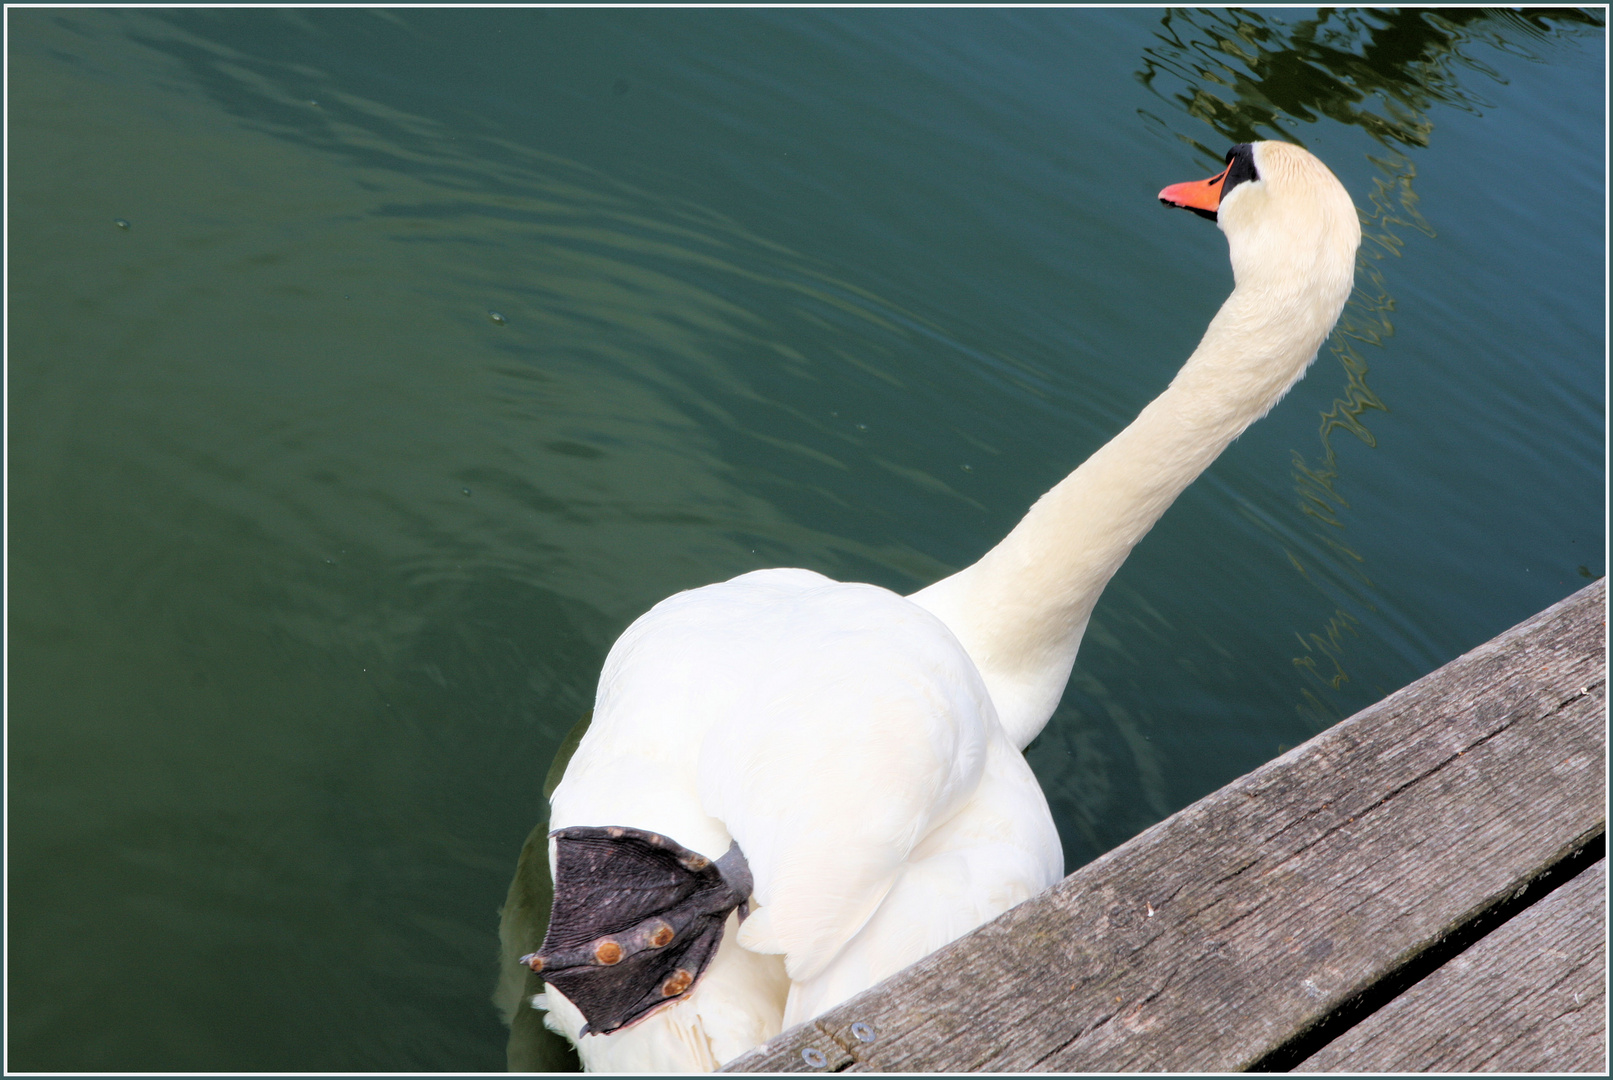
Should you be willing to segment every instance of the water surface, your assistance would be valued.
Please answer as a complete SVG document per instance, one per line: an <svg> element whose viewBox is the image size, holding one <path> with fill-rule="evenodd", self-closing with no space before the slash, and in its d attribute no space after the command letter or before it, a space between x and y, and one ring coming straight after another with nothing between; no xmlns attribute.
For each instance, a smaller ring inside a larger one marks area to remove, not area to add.
<svg viewBox="0 0 1613 1080"><path fill-rule="evenodd" d="M589 704L603 654L627 622L672 591L784 564L910 591L973 560L1167 383L1232 285L1223 239L1212 225L1154 202L1165 183L1209 176L1232 141L1299 140L1329 163L1356 198L1366 235L1353 305L1309 376L1181 498L1123 568L1097 609L1063 705L1029 755L1053 805L1070 869L1604 573L1604 32L1595 16L1456 12L267 10L9 10L8 560L9 1067L51 1070L479 1070L503 1068L505 1033L490 1005L499 907L555 745Z"/></svg>

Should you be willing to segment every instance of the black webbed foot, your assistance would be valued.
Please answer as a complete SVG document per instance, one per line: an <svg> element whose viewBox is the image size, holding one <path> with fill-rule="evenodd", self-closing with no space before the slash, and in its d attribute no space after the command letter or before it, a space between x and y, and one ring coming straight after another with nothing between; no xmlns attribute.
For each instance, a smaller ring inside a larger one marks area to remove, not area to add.
<svg viewBox="0 0 1613 1080"><path fill-rule="evenodd" d="M743 917L752 886L749 870L736 844L717 863L660 835L626 827L571 827L550 834L557 842L554 901L546 935L539 952L521 958L579 1008L587 1022L581 1034L608 1034L683 996L694 986L720 944L728 913L738 907Z"/></svg>

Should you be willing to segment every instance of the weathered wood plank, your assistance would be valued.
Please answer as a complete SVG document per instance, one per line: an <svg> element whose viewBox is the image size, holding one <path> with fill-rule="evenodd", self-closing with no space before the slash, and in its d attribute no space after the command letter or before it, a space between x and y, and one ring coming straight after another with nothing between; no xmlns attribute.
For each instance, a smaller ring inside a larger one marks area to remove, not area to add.
<svg viewBox="0 0 1613 1080"><path fill-rule="evenodd" d="M1526 910L1299 1065L1294 1071L1371 1072L1582 1071L1606 1074L1606 928L1607 864L1605 858Z"/></svg>
<svg viewBox="0 0 1613 1080"><path fill-rule="evenodd" d="M1459 927L1467 924L1604 832L1605 582L1599 582L1149 829L1033 899L856 998L729 1064L731 1070L802 1071L804 1049L824 1054L827 1069L1030 1071L1225 1070L1245 1068L1293 1040Z"/></svg>

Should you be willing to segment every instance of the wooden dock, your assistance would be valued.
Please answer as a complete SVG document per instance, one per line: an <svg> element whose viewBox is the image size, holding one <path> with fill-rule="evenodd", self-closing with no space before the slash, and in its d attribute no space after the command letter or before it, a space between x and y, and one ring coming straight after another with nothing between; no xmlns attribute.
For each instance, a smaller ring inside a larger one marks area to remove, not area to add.
<svg viewBox="0 0 1613 1080"><path fill-rule="evenodd" d="M1154 826L1034 898L861 995L730 1063L726 1071L1499 1071L1606 1072L1606 585L1602 580Z"/></svg>

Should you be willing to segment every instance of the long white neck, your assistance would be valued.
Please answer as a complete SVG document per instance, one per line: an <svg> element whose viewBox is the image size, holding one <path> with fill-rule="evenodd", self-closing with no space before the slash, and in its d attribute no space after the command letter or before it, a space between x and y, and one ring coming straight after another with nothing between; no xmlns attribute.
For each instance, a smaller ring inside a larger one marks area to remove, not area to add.
<svg viewBox="0 0 1613 1080"><path fill-rule="evenodd" d="M981 670L1008 736L1022 749L1044 726L1062 694L1088 620L1102 590L1130 552L1174 500L1248 425L1265 414L1303 374L1337 318L1345 296L1320 296L1296 283L1265 278L1263 283L1240 283L1210 324L1200 344L1168 388L1125 429L1036 502L1020 523L978 562L910 597L942 619L954 632Z"/></svg>

